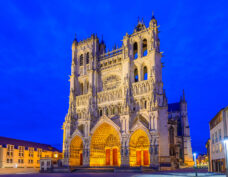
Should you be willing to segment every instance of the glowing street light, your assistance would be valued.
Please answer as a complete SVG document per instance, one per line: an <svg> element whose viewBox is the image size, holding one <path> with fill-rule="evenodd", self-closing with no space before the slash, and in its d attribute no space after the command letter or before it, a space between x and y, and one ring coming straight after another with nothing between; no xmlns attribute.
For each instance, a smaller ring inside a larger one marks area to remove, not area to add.
<svg viewBox="0 0 228 177"><path fill-rule="evenodd" d="M198 154L194 153L193 154L194 164L195 172L195 176L199 176L197 174L197 168L196 155Z"/></svg>
<svg viewBox="0 0 228 177"><path fill-rule="evenodd" d="M193 154L194 162L194 166L197 167L196 156L198 154L194 153Z"/></svg>

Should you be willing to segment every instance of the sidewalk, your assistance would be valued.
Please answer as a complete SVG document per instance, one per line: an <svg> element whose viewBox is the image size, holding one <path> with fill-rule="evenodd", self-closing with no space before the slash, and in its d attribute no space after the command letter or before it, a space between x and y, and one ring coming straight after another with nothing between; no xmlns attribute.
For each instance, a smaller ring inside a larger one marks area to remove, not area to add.
<svg viewBox="0 0 228 177"><path fill-rule="evenodd" d="M18 174L37 173L39 172L39 168L0 168L0 175L3 174Z"/></svg>

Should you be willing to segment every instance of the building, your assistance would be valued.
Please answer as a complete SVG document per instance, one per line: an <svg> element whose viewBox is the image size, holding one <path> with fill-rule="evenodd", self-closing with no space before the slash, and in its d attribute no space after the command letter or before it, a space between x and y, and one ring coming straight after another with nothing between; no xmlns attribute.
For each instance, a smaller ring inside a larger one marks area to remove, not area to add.
<svg viewBox="0 0 228 177"><path fill-rule="evenodd" d="M180 102L168 104L168 121L169 141L169 148L172 165L173 166L177 168L182 164L183 165L187 165L192 166L194 165L193 161L191 143L190 130L188 120L187 104L184 91L183 90L183 94L180 99Z"/></svg>
<svg viewBox="0 0 228 177"><path fill-rule="evenodd" d="M56 160L60 158L61 158L62 155L60 151L53 147L49 145L26 141L3 137L0 137L0 168L39 168L40 166L40 159L43 158L51 158Z"/></svg>
<svg viewBox="0 0 228 177"><path fill-rule="evenodd" d="M184 95L182 100L178 103L168 104L166 95L163 88L162 75L163 62L161 62L162 54L160 51L160 44L157 21L153 15L147 28L143 21L139 21L132 34L127 33L123 38L123 42L121 47L114 46L112 51L106 51L106 46L104 40L99 41L97 35L92 34L90 38L79 42L75 39L72 45L72 61L70 81L70 95L68 113L62 126L64 131L63 138L64 166L88 166L92 167L97 166L145 166L160 169L168 169L178 167L180 163L192 165L193 163L187 111L187 104Z"/></svg>
<svg viewBox="0 0 228 177"><path fill-rule="evenodd" d="M208 146L207 144L207 147L209 147L210 154L209 158L210 162L210 166L209 169L213 172L225 172L225 166L226 168L225 159L225 155L224 142L223 144L224 137L227 137L228 116L228 107L221 109L216 115L209 123L210 129L210 141L207 143L211 144Z"/></svg>
<svg viewBox="0 0 228 177"><path fill-rule="evenodd" d="M208 161L208 155L206 154L199 154L197 157L197 166L201 168L204 167L208 167L209 166Z"/></svg>

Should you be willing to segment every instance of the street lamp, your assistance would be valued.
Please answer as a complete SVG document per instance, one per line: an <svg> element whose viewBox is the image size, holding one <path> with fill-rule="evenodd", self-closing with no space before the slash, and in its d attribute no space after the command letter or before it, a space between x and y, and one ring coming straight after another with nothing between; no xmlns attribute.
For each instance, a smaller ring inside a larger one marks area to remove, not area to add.
<svg viewBox="0 0 228 177"><path fill-rule="evenodd" d="M224 144L225 157L226 171L226 177L228 177L228 137L227 136L223 138L225 139L223 140Z"/></svg>
<svg viewBox="0 0 228 177"><path fill-rule="evenodd" d="M196 156L198 154L194 153L193 154L194 162L194 166L197 167Z"/></svg>
<svg viewBox="0 0 228 177"><path fill-rule="evenodd" d="M199 176L197 174L197 168L196 155L198 154L194 153L193 152L194 164L195 172L195 176Z"/></svg>

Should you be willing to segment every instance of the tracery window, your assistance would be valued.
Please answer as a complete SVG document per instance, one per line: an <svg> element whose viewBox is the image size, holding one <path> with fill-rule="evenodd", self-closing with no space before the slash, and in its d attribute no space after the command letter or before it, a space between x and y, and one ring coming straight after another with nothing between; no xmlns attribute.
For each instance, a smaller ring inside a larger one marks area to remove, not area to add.
<svg viewBox="0 0 228 177"><path fill-rule="evenodd" d="M143 69L143 74L144 80L147 80L148 78L147 68L146 65Z"/></svg>
<svg viewBox="0 0 228 177"><path fill-rule="evenodd" d="M83 64L83 54L81 54L80 57L80 66L84 65Z"/></svg>
<svg viewBox="0 0 228 177"><path fill-rule="evenodd" d="M86 64L89 64L89 52L87 52L86 57Z"/></svg>
<svg viewBox="0 0 228 177"><path fill-rule="evenodd" d="M169 130L169 135L170 137L169 136L170 142L170 144L174 144L174 128L171 126Z"/></svg>
<svg viewBox="0 0 228 177"><path fill-rule="evenodd" d="M136 41L133 46L133 53L134 59L137 59L138 57L138 46Z"/></svg>
<svg viewBox="0 0 228 177"><path fill-rule="evenodd" d="M138 82L138 70L136 68L134 71L134 81L137 82Z"/></svg>
<svg viewBox="0 0 228 177"><path fill-rule="evenodd" d="M101 109L99 114L100 114L101 117L102 115L102 111Z"/></svg>
<svg viewBox="0 0 228 177"><path fill-rule="evenodd" d="M147 40L145 38L143 41L143 56L147 56Z"/></svg>

